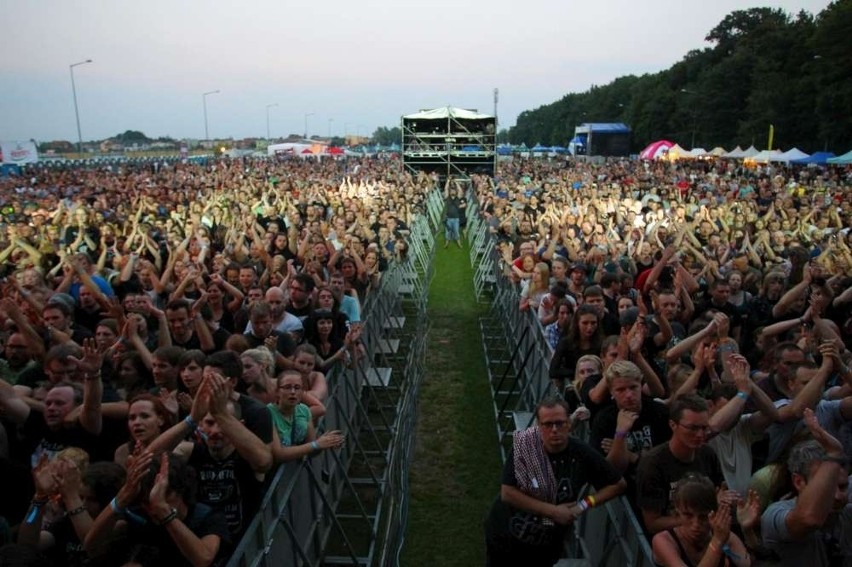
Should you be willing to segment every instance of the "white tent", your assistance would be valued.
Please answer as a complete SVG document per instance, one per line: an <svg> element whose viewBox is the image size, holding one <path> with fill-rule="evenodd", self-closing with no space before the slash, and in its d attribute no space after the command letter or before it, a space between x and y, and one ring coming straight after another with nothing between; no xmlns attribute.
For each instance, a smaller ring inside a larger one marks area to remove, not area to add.
<svg viewBox="0 0 852 567"><path fill-rule="evenodd" d="M670 148L667 155L667 159L671 161L682 159L691 158L692 156L683 148L678 144L676 144Z"/></svg>
<svg viewBox="0 0 852 567"><path fill-rule="evenodd" d="M715 157L725 157L726 151L725 149L719 146L717 146L710 151L709 154ZM736 149L739 150L739 148Z"/></svg>
<svg viewBox="0 0 852 567"><path fill-rule="evenodd" d="M797 148L793 148L777 156L774 157L770 160L779 162L788 163L791 161L806 158L810 156Z"/></svg>
<svg viewBox="0 0 852 567"><path fill-rule="evenodd" d="M734 159L743 157L744 151L740 146L736 146L736 148L729 152L725 153L720 157L729 158L734 158Z"/></svg>
<svg viewBox="0 0 852 567"><path fill-rule="evenodd" d="M749 146L745 151L744 149L741 156L738 157L747 158L752 158L756 156L760 153L753 145Z"/></svg>
<svg viewBox="0 0 852 567"><path fill-rule="evenodd" d="M453 118L456 119L482 119L491 118L490 115L483 114L473 111L449 106L430 110L423 110L417 113L404 116L403 119L412 119L429 120Z"/></svg>
<svg viewBox="0 0 852 567"><path fill-rule="evenodd" d="M708 155L708 152L703 148L698 147L700 148L695 148L691 149L688 153L690 157L696 158L701 157Z"/></svg>
<svg viewBox="0 0 852 567"><path fill-rule="evenodd" d="M778 150L763 150L757 154L748 158L755 162L760 163L767 163L770 161L779 161L775 159L783 153Z"/></svg>

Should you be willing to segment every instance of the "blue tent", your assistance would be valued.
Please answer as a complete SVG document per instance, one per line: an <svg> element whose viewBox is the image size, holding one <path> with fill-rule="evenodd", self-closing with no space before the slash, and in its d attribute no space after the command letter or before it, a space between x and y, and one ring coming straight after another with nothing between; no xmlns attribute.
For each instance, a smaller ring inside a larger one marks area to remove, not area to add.
<svg viewBox="0 0 852 567"><path fill-rule="evenodd" d="M827 161L827 163L832 164L839 164L843 165L852 163L852 151L850 151L838 157L830 158Z"/></svg>
<svg viewBox="0 0 852 567"><path fill-rule="evenodd" d="M530 151L534 152L535 153L546 152L550 152L551 151L549 147L543 146L540 144L536 144Z"/></svg>
<svg viewBox="0 0 852 567"><path fill-rule="evenodd" d="M835 157L835 154L832 152L817 152L808 157L796 160L791 160L791 162L789 163L802 165L811 164L815 164L822 165L826 164L829 158Z"/></svg>
<svg viewBox="0 0 852 567"><path fill-rule="evenodd" d="M507 155L511 155L512 153L512 147L509 145L501 145L496 148L497 155L501 155L505 156Z"/></svg>

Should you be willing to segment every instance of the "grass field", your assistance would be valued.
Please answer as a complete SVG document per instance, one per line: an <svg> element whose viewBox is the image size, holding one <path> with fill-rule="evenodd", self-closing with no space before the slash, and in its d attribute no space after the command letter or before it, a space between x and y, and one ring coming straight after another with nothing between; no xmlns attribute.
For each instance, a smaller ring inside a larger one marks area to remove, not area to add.
<svg viewBox="0 0 852 567"><path fill-rule="evenodd" d="M408 528L401 563L404 567L433 566L478 566L484 563L483 519L498 491L501 469L492 408L481 343L478 319L487 307L476 303L473 291L473 275L467 250L454 246L444 250L442 239L438 239L434 275L429 294L428 310L431 328L426 355L426 372L420 394L415 456L410 468L411 494Z"/></svg>

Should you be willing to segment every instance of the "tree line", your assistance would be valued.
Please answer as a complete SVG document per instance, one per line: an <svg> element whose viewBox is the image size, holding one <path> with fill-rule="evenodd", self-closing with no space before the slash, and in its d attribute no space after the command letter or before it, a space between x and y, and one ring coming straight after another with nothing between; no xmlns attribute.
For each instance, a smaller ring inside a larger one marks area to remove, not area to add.
<svg viewBox="0 0 852 567"><path fill-rule="evenodd" d="M603 86L593 86L586 92L568 94L558 101L519 114L516 125L498 137L514 144L566 145L573 136L575 126L588 122L624 122L633 128L632 147L637 152L649 142L666 138L689 149L694 141L695 147L732 149L736 145L766 148L770 124L775 130L773 148L799 148L809 153L827 149L840 154L852 149L852 48L852 0L836 0L815 16L803 10L794 16L780 9L758 8L735 11L725 17L705 38L711 47L691 51L669 69L654 74L622 76Z"/></svg>

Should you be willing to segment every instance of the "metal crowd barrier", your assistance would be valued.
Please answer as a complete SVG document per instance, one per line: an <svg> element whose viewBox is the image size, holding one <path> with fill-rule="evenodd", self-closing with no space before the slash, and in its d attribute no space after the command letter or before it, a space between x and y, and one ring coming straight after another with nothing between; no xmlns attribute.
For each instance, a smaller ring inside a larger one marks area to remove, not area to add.
<svg viewBox="0 0 852 567"><path fill-rule="evenodd" d="M327 412L318 425L318 432L337 429L346 433L346 444L339 450L327 451L280 467L273 473L262 505L228 562L229 567L352 565L396 565L403 545L408 513L408 465L413 455L413 432L417 417L417 395L424 371L423 362L429 327L426 315L427 297L434 253L434 235L444 205L437 189L427 196L427 211L412 221L408 259L394 264L382 275L380 286L368 295L362 310L364 356L350 369L335 368L328 376L330 394L326 402Z"/></svg>
<svg viewBox="0 0 852 567"><path fill-rule="evenodd" d="M504 266L496 245L496 238L476 206L469 206L468 235L471 263L475 273L474 287L479 300L490 302L489 314L480 320L482 339L492 396L498 439L503 460L507 458L514 432L531 426L534 421L534 409L542 398L553 391L549 377L549 365L553 350L547 342L537 314L532 311L521 311L519 287L508 277L510 266ZM575 525L575 536L567 547L569 557L584 559L590 566L654 566L650 548L639 523L625 498L620 497L587 512ZM571 433L587 441L588 425ZM475 202L477 196L471 195L469 202Z"/></svg>

